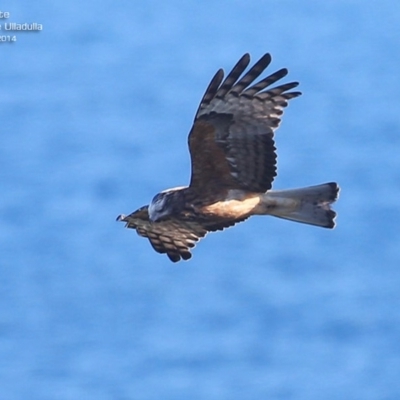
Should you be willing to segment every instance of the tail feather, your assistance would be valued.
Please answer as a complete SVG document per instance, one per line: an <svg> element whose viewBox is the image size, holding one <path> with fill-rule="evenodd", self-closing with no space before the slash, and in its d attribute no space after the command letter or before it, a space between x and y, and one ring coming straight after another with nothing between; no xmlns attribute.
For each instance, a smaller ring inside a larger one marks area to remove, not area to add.
<svg viewBox="0 0 400 400"><path fill-rule="evenodd" d="M330 205L338 198L339 188L337 183L332 182L324 184L303 188L284 190L272 190L267 192L264 196L263 201L267 207L269 214L278 217L298 222L322 227L331 228L335 227L335 222L336 212L331 209Z"/></svg>

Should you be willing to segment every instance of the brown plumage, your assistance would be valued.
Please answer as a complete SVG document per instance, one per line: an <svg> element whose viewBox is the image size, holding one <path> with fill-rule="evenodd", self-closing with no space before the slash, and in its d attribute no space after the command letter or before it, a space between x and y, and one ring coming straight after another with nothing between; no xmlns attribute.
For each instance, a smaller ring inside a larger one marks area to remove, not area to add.
<svg viewBox="0 0 400 400"><path fill-rule="evenodd" d="M136 229L138 234L147 238L158 253L166 253L172 261L186 260L191 257L190 249L208 232L222 230L246 219L252 215L271 215L299 222L330 228L334 226L335 213L329 205L336 200L339 189L336 182L305 188L277 191L270 190L276 173L276 150L273 138L275 129L279 126L281 115L289 100L300 95L299 91L290 91L299 84L295 82L269 87L288 74L286 69L281 69L254 84L253 83L271 62L271 56L267 53L242 76L250 61L250 56L246 53L223 81L223 70L219 70L212 79L200 103L188 140L192 172L189 186L166 190L156 195L149 206L144 206L127 216L120 215L117 220L126 222L126 227Z"/></svg>

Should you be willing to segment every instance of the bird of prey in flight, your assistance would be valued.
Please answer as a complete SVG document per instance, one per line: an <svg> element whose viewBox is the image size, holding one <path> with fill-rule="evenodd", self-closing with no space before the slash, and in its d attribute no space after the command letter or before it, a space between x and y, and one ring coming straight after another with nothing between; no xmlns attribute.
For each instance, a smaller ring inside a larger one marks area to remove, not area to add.
<svg viewBox="0 0 400 400"><path fill-rule="evenodd" d="M192 256L190 251L200 239L210 232L219 231L243 221L253 215L269 215L307 224L328 228L334 228L336 214L329 206L338 198L339 186L333 182L302 188L283 190L271 190L276 171L277 154L274 139L274 132L279 126L283 112L289 100L302 94L292 90L298 86L298 82L274 85L289 72L283 68L256 82L257 78L261 75L271 62L271 54L266 54L245 73L250 61L250 54L244 54L224 80L224 70L218 70L206 90L195 116L193 125L188 138L188 142L191 159L191 176L189 185L165 190L157 194L148 205L142 207L128 215L119 215L116 220L126 222L126 227L135 229L140 236L148 238L155 251L166 254L171 261L188 260Z"/></svg>

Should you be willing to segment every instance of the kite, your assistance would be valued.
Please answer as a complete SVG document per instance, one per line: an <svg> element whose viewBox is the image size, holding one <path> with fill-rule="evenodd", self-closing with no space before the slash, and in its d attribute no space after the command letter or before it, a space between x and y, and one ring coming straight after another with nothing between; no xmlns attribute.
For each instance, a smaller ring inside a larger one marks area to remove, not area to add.
<svg viewBox="0 0 400 400"><path fill-rule="evenodd" d="M245 53L224 80L224 70L219 70L212 79L200 103L188 139L191 162L191 178L188 186L172 188L158 193L149 204L128 215L119 215L116 220L125 222L127 228L134 228L140 236L148 238L155 251L167 255L172 262L191 259L191 249L209 232L219 231L232 226L254 215L269 215L298 222L328 228L334 228L336 214L331 208L331 204L337 199L339 190L337 183L333 182L302 188L283 190L271 190L272 183L277 173L277 158L274 134L280 123L283 110L291 99L297 97L302 93L292 90L298 86L298 82L274 85L289 72L284 68L256 82L255 81L271 63L271 56L267 53L246 72L251 56Z"/></svg>

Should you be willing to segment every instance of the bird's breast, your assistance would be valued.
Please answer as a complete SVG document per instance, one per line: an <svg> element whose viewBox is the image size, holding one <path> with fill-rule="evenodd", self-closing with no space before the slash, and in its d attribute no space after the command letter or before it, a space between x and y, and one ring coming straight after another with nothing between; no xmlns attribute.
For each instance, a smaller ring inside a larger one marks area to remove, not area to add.
<svg viewBox="0 0 400 400"><path fill-rule="evenodd" d="M216 202L202 207L200 211L205 214L209 214L223 218L234 219L243 218L252 215L260 202L260 195L256 193L250 193L239 190L229 190L225 199Z"/></svg>

